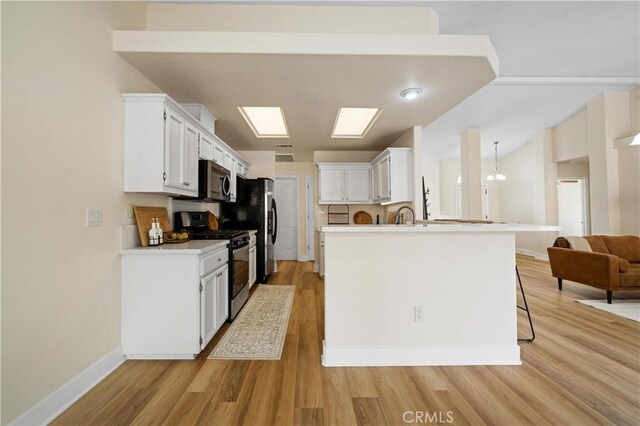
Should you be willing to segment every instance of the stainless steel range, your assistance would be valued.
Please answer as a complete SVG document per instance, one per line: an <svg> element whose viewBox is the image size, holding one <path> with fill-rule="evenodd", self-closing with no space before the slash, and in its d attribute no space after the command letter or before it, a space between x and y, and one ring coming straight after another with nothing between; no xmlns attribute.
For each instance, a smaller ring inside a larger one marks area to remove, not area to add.
<svg viewBox="0 0 640 426"><path fill-rule="evenodd" d="M175 215L175 229L179 230L184 229L190 233L190 238L195 239L229 240L229 281L230 285L229 292L230 298L229 303L230 321L233 321L248 299L249 295L249 233L245 230L223 230L213 231L208 228L208 212L177 212Z"/></svg>

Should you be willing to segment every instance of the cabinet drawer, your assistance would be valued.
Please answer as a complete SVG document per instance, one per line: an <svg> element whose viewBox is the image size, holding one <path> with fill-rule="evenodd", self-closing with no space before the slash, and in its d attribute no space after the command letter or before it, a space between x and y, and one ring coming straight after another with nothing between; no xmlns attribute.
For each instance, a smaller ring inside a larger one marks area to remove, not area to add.
<svg viewBox="0 0 640 426"><path fill-rule="evenodd" d="M211 253L206 254L201 257L200 268L200 275L205 276L217 269L228 262L228 251L225 247L225 249Z"/></svg>

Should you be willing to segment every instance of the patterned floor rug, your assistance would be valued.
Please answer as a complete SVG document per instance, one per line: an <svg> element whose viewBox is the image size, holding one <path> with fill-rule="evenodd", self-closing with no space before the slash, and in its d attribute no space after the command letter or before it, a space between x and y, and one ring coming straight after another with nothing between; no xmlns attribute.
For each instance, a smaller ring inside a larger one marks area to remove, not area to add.
<svg viewBox="0 0 640 426"><path fill-rule="evenodd" d="M286 285L260 285L211 353L209 359L277 360L281 358L293 300L295 287Z"/></svg>
<svg viewBox="0 0 640 426"><path fill-rule="evenodd" d="M637 322L640 322L640 300L616 300L614 298L611 305L604 300L577 300L577 302L620 316L630 319Z"/></svg>

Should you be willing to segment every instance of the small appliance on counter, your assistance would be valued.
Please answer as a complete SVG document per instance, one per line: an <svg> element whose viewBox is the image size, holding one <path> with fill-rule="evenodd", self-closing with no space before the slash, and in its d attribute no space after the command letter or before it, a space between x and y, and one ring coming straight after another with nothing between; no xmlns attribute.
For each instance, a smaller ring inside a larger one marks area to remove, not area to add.
<svg viewBox="0 0 640 426"><path fill-rule="evenodd" d="M275 251L274 247L277 237L277 227L278 223L276 203L273 196L274 186L274 181L267 178L258 178L256 179L237 179L237 199L235 203L221 203L221 213L230 221L222 225L227 228L236 229L257 230L257 271L257 282L266 283L275 266Z"/></svg>
<svg viewBox="0 0 640 426"><path fill-rule="evenodd" d="M209 212L175 212L175 229L180 230L185 229L189 234L191 239L196 240L229 240L229 262L230 266L229 271L229 281L230 285L229 290L230 299L229 304L229 320L233 321L248 299L249 295L249 233L245 230L211 230L209 227Z"/></svg>

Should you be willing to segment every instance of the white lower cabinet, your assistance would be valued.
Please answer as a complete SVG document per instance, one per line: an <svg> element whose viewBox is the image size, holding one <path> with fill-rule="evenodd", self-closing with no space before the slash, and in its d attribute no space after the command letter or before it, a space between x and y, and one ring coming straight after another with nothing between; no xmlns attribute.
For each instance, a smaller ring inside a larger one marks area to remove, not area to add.
<svg viewBox="0 0 640 426"><path fill-rule="evenodd" d="M131 249L122 251L122 342L124 354L131 359L192 359L203 349L228 318L229 311L228 249L218 242L212 244L213 249L188 250L189 245L207 245L205 241L194 241L181 245L185 250L170 249L166 246L158 249Z"/></svg>
<svg viewBox="0 0 640 426"><path fill-rule="evenodd" d="M200 343L200 348L203 349L208 344L215 334L228 318L229 311L228 282L228 264L225 265L201 279L200 290L200 311L201 321L200 326L202 339Z"/></svg>

